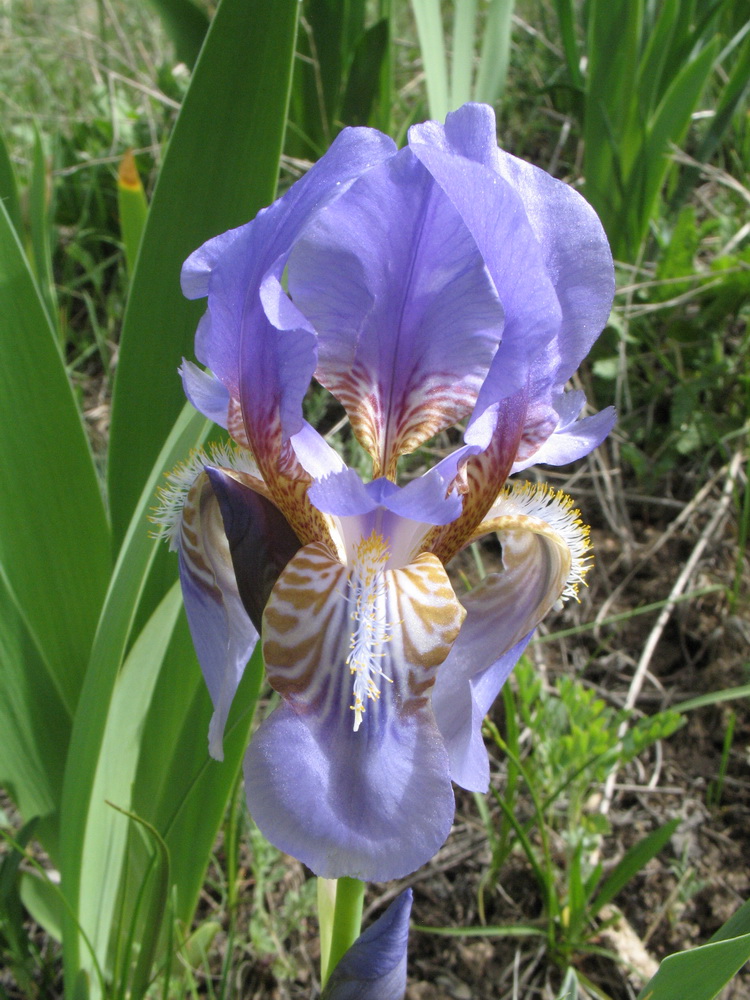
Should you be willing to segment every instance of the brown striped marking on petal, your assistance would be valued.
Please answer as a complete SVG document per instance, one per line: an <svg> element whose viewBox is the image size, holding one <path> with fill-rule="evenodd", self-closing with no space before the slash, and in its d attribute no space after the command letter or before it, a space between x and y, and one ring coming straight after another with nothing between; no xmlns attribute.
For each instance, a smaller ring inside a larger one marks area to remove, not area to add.
<svg viewBox="0 0 750 1000"><path fill-rule="evenodd" d="M437 667L445 660L458 634L465 614L455 595L440 560L427 553L401 569L384 569L388 556L387 543L375 532L361 541L351 566L345 567L326 544L317 542L304 546L288 564L271 594L263 619L263 647L269 679L273 687L300 713L312 712L348 718L356 732L374 709L412 715L427 706Z"/></svg>
<svg viewBox="0 0 750 1000"><path fill-rule="evenodd" d="M373 459L373 478L384 476L395 481L397 461L400 456L414 452L420 445L443 429L451 426L469 414L476 400L478 389L477 381L466 378L465 383L456 382L455 374L434 371L426 375L420 368L410 375L402 375L405 387L394 400L363 365L355 364L351 371L332 379L322 371L316 376L338 399L346 410L356 437Z"/></svg>

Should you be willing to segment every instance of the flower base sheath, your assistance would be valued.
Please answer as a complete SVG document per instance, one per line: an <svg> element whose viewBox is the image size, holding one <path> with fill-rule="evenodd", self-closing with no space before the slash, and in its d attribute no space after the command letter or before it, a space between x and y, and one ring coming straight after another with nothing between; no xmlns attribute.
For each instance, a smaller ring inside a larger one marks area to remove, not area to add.
<svg viewBox="0 0 750 1000"><path fill-rule="evenodd" d="M246 662L260 636L270 683L281 699L251 740L243 769L250 812L269 840L323 876L383 880L404 876L431 858L449 834L454 810L452 779L467 789L486 790L490 773L481 735L482 719L539 622L560 599L574 594L587 569L588 534L568 498L536 484L506 485L509 476L536 463L567 464L598 446L615 422L611 409L580 419L584 394L563 389L607 320L614 288L612 260L601 225L587 202L562 182L498 149L491 108L470 103L439 123L413 126L405 149L372 129L345 129L317 165L250 223L206 242L185 263L181 282L187 297L208 297L194 347L202 368L186 360L180 371L192 405L229 431L231 444L197 456L172 475L159 518L177 551L189 624L215 710L209 733L210 752L221 759L223 727ZM373 459L372 480L365 483L303 417L303 399L313 379L339 401L358 440ZM459 600L444 567L458 551L487 532L497 533L504 566ZM419 478L398 484L399 460L454 424L463 428L460 446Z"/></svg>

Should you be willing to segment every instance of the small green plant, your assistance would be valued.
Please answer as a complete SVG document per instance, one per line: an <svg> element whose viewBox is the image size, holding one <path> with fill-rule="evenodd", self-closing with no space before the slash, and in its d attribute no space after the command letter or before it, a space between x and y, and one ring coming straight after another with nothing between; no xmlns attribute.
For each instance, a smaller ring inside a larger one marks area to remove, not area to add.
<svg viewBox="0 0 750 1000"><path fill-rule="evenodd" d="M678 823L674 819L638 841L606 875L599 856L604 837L609 833L609 819L597 810L598 790L612 770L634 759L656 741L672 734L684 721L677 712L667 711L648 718L634 719L631 714L613 709L581 682L567 677L559 678L550 690L546 690L530 662L524 659L515 670L515 681L504 689L505 737L491 720L486 723L486 732L507 762L507 773L502 790L492 785L490 792L499 813L492 812L484 798L476 796L492 852L492 861L480 887L479 912L484 918L486 897L493 890L511 853L520 849L528 861L541 897L542 913L537 921L524 925L523 932L545 938L550 959L566 970L576 955L603 950L594 940L608 920L602 916L606 904L667 844ZM488 933L518 934L519 926L487 927ZM623 737L618 734L624 721L630 723Z"/></svg>

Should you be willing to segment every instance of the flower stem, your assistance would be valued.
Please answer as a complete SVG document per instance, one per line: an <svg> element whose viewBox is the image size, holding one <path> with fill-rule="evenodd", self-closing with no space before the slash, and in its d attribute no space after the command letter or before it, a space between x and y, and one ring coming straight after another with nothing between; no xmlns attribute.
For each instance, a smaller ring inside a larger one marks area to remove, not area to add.
<svg viewBox="0 0 750 1000"><path fill-rule="evenodd" d="M318 879L318 903L321 943L321 980L324 987L333 970L348 949L356 940L360 933L365 883L356 879L345 877L334 881Z"/></svg>

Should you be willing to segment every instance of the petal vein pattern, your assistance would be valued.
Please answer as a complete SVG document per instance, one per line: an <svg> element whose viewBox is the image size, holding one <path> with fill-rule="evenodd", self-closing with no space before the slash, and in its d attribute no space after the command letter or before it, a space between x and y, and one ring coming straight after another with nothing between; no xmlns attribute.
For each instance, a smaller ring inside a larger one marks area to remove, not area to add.
<svg viewBox="0 0 750 1000"><path fill-rule="evenodd" d="M388 555L381 537L374 532L358 546L358 559L352 568L344 567L324 543L311 543L300 550L281 575L268 602L263 621L263 650L270 683L299 714L315 713L326 719L342 717L356 731L372 715L374 728L392 710L400 716L415 714L428 705L427 692L434 682L435 670L448 654L465 616L440 561L426 552L406 567L390 570L381 568Z"/></svg>

